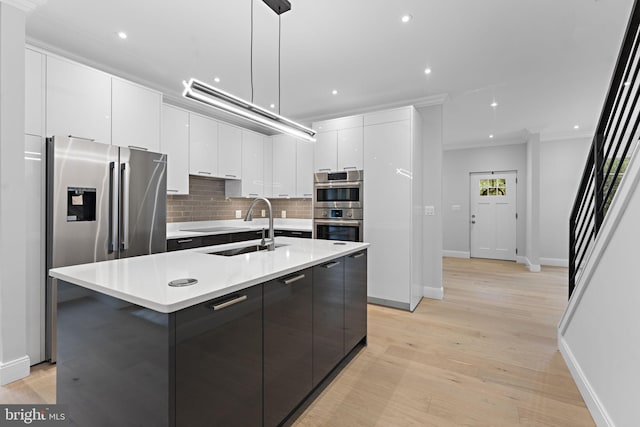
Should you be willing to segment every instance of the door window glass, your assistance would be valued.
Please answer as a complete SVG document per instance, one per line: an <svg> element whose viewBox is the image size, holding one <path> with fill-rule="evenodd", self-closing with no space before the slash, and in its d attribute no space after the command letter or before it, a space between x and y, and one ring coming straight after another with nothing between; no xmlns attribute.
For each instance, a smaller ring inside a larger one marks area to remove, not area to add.
<svg viewBox="0 0 640 427"><path fill-rule="evenodd" d="M506 179L502 178L497 179L479 179L479 191L480 196L506 196L507 189L506 188Z"/></svg>

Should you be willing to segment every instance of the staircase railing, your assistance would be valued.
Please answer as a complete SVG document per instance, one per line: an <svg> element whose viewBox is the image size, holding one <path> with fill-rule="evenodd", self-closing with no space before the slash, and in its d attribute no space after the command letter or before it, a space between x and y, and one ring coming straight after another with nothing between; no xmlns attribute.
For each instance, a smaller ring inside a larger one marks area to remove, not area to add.
<svg viewBox="0 0 640 427"><path fill-rule="evenodd" d="M639 53L640 41L640 9L636 0L633 8L604 105L588 157L570 217L569 256L569 297L570 297L600 229L609 206L614 196L629 159L638 141L640 120L640 81L638 77L640 70L640 57Z"/></svg>

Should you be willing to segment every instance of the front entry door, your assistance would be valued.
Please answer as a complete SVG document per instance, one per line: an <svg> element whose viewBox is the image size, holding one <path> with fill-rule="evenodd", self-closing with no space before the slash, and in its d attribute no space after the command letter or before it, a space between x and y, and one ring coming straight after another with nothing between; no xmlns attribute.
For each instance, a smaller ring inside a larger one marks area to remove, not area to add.
<svg viewBox="0 0 640 427"><path fill-rule="evenodd" d="M470 257L510 260L516 260L516 186L517 172L474 173L470 173Z"/></svg>

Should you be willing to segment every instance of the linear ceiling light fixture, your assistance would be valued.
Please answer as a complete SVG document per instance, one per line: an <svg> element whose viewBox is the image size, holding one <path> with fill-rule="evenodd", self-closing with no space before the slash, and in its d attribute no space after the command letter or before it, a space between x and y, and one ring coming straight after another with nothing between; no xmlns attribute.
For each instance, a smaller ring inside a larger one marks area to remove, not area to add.
<svg viewBox="0 0 640 427"><path fill-rule="evenodd" d="M316 131L297 123L254 104L198 80L192 78L187 82L183 82L185 88L183 96L200 102L223 111L273 129L314 143Z"/></svg>
<svg viewBox="0 0 640 427"><path fill-rule="evenodd" d="M183 97L197 101L212 107L277 131L315 143L316 131L259 106L253 103L253 69L251 69L251 78L252 98L251 102L245 100L196 79L192 78L187 82L183 81L184 88ZM289 1L285 0L262 0L279 16L291 8ZM253 0L252 1L252 12L251 27L252 33L252 45L251 52L253 51ZM278 62L280 62L280 54L278 48ZM278 92L281 85L278 81ZM253 58L253 53L251 53L251 59Z"/></svg>

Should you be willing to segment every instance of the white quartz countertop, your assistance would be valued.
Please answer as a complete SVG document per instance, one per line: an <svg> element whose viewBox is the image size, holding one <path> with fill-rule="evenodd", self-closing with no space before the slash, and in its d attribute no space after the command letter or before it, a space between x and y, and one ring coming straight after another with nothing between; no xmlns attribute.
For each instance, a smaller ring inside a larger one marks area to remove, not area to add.
<svg viewBox="0 0 640 427"><path fill-rule="evenodd" d="M223 220L169 223L167 225L167 239L177 239L219 234L223 234L255 230L268 229L268 218L256 218L252 221L246 222L242 220ZM312 231L312 219L274 218L274 228L279 230L300 231ZM193 231L195 230L209 230L207 231ZM217 231L212 229L218 228Z"/></svg>
<svg viewBox="0 0 640 427"><path fill-rule="evenodd" d="M228 257L208 253L256 244L258 240L171 252L50 269L49 276L133 303L160 312L169 313L265 282L366 248L368 243L350 242L282 237L276 237L276 245L285 244L274 251L256 252ZM168 282L183 278L194 278L199 282L194 285L185 287L169 287Z"/></svg>

